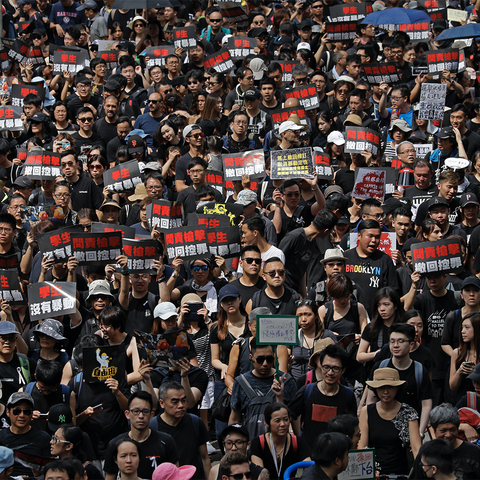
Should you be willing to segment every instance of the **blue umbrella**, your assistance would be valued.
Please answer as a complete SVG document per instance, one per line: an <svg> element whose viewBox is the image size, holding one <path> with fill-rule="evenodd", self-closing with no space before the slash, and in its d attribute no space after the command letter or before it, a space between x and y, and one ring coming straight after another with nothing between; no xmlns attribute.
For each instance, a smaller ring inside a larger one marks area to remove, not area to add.
<svg viewBox="0 0 480 480"><path fill-rule="evenodd" d="M432 19L425 11L402 8L391 8L380 11L371 13L365 17L361 24L382 25L386 25L391 24L398 25L419 23L432 21Z"/></svg>
<svg viewBox="0 0 480 480"><path fill-rule="evenodd" d="M458 39L463 39L475 37L480 36L480 24L476 23L472 23L444 30L435 39L436 41Z"/></svg>

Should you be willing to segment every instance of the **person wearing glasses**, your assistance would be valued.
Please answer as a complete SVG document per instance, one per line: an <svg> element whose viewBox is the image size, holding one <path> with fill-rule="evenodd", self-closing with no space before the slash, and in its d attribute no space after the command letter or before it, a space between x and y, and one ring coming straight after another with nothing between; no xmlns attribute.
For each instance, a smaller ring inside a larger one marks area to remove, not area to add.
<svg viewBox="0 0 480 480"><path fill-rule="evenodd" d="M204 158L205 148L204 139L205 135L200 125L196 124L186 125L183 131L183 137L185 141L185 145L189 147L189 151L185 154L177 161L175 171L175 183L177 192L181 192L181 190L186 189L192 182L188 174L188 166L191 160L195 157Z"/></svg>
<svg viewBox="0 0 480 480"><path fill-rule="evenodd" d="M90 151L99 146L105 148L106 144L105 139L99 134L94 133L93 128L95 120L95 115L89 107L81 107L77 112L76 121L80 129L71 135L75 142L75 153L82 162L86 163Z"/></svg>
<svg viewBox="0 0 480 480"><path fill-rule="evenodd" d="M453 467L454 449L452 444L443 439L435 439L426 443L420 448L418 456L420 457L420 465L426 477L436 480L456 480L457 476L455 475Z"/></svg>
<svg viewBox="0 0 480 480"><path fill-rule="evenodd" d="M62 95L62 100L64 99L67 105L68 114L69 120L74 121L78 116L79 110L84 107L94 107L89 111L96 111L98 109L100 101L100 96L92 94L92 80L85 76L75 76L75 85L76 93L64 98ZM68 84L67 81L64 90ZM71 77L72 81L73 83L73 77Z"/></svg>
<svg viewBox="0 0 480 480"><path fill-rule="evenodd" d="M224 105L224 111L226 115L229 115L231 111L239 110L245 105L244 100L244 94L248 89L253 88L254 84L254 78L253 73L251 69L247 67L241 67L236 71L236 75L238 80L238 84L226 97Z"/></svg>
<svg viewBox="0 0 480 480"><path fill-rule="evenodd" d="M148 112L139 116L136 120L133 128L143 130L148 136L146 140L148 147L155 148L153 145L153 137L160 123L165 117L164 113L162 111L161 106L162 96L158 92L154 92L149 95L147 102L148 106Z"/></svg>
<svg viewBox="0 0 480 480"><path fill-rule="evenodd" d="M224 145L230 153L244 152L245 151L262 148L261 143L258 136L249 135L249 123L251 120L249 116L245 110L241 110L233 111L233 108L232 111L228 118L232 132L224 136ZM243 98L242 102L247 102Z"/></svg>
<svg viewBox="0 0 480 480"><path fill-rule="evenodd" d="M15 392L9 397L7 403L6 412L11 424L9 428L2 428L0 431L0 443L2 445L25 454L48 458L50 455L50 437L46 432L35 429L31 426L34 404L32 397L28 393L22 392ZM24 476L28 477L42 474L38 471L15 462L12 474L14 476Z"/></svg>

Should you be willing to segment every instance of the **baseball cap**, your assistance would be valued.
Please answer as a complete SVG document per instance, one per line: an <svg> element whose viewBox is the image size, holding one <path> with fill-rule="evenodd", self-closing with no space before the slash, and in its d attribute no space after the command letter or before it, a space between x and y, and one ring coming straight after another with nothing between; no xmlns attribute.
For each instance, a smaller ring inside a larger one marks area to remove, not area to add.
<svg viewBox="0 0 480 480"><path fill-rule="evenodd" d="M473 373L472 373L465 378L467 378L477 383L480 383L480 364L477 364L474 369Z"/></svg>
<svg viewBox="0 0 480 480"><path fill-rule="evenodd" d="M246 90L243 96L243 97L245 100L249 98L250 99L259 99L261 98L261 94L259 90L252 88L250 88Z"/></svg>
<svg viewBox="0 0 480 480"><path fill-rule="evenodd" d="M432 27L433 30L444 30L447 28L447 24L446 20L442 19L438 19L434 21Z"/></svg>
<svg viewBox="0 0 480 480"><path fill-rule="evenodd" d="M428 203L428 210L436 206L443 205L448 207L449 209L450 207L450 205L446 199L447 198L437 196L431 198Z"/></svg>
<svg viewBox="0 0 480 480"><path fill-rule="evenodd" d="M311 45L306 42L300 42L297 46L297 51L301 49L311 50Z"/></svg>
<svg viewBox="0 0 480 480"><path fill-rule="evenodd" d="M260 58L255 58L251 60L249 67L253 73L254 79L255 80L259 80L263 79L264 73L264 72L268 71L268 69L265 64L264 60Z"/></svg>
<svg viewBox="0 0 480 480"><path fill-rule="evenodd" d="M162 171L162 166L157 162L153 161L147 163L144 168L143 171L144 175L147 171Z"/></svg>
<svg viewBox="0 0 480 480"><path fill-rule="evenodd" d="M45 113L41 112L36 112L32 117L28 119L28 122L35 122L42 123L46 121L48 117L47 116Z"/></svg>
<svg viewBox="0 0 480 480"><path fill-rule="evenodd" d="M309 20L305 20L301 22L298 27L298 30L311 29L312 29L312 24ZM309 47L310 49L310 46Z"/></svg>
<svg viewBox="0 0 480 480"><path fill-rule="evenodd" d="M7 402L7 408L8 408L17 404L21 402L27 402L34 406L34 402L32 396L29 394L25 392L14 392L9 398Z"/></svg>
<svg viewBox="0 0 480 480"><path fill-rule="evenodd" d="M342 215L342 217L338 220L337 225L350 225L350 216L348 215Z"/></svg>
<svg viewBox="0 0 480 480"><path fill-rule="evenodd" d="M72 412L69 405L63 403L62 403L51 406L48 413L48 418L47 425L50 431L55 432L59 427L73 426L73 419Z"/></svg>
<svg viewBox="0 0 480 480"><path fill-rule="evenodd" d="M334 193L339 193L343 195L344 193L343 188L337 185L331 185L325 189L324 194L324 198L326 198L330 195Z"/></svg>
<svg viewBox="0 0 480 480"><path fill-rule="evenodd" d="M251 190L247 189L244 189L238 193L237 200L235 203L241 205L246 206L257 202L257 197L256 193Z"/></svg>
<svg viewBox="0 0 480 480"><path fill-rule="evenodd" d="M5 447L1 446L3 447L0 447L0 473L4 471L6 469L14 465L14 451L9 448Z"/></svg>
<svg viewBox="0 0 480 480"><path fill-rule="evenodd" d="M478 206L479 204L477 196L473 193L465 193L461 196L460 201L460 207L464 207L468 204L473 204Z"/></svg>
<svg viewBox="0 0 480 480"><path fill-rule="evenodd" d="M225 298L232 297L236 297L234 298L240 297L240 293L239 291L234 285L228 284L221 288L218 295L219 301L222 302Z"/></svg>
<svg viewBox="0 0 480 480"><path fill-rule="evenodd" d="M183 85L186 85L186 79L185 75L180 75L178 76L173 78L172 83L172 87Z"/></svg>
<svg viewBox="0 0 480 480"><path fill-rule="evenodd" d="M296 124L292 121L286 121L281 124L279 128L279 132L280 134L285 132L289 130L295 131L299 131L304 130L304 127Z"/></svg>
<svg viewBox="0 0 480 480"><path fill-rule="evenodd" d="M97 2L94 0L88 0L85 2L76 9L78 11L82 11L86 9L92 9L97 10L99 9L98 6Z"/></svg>
<svg viewBox="0 0 480 480"><path fill-rule="evenodd" d="M33 333L36 334L43 334L56 340L61 341L66 340L66 337L63 336L63 327L62 323L56 320L50 318L44 320L34 328Z"/></svg>
<svg viewBox="0 0 480 480"><path fill-rule="evenodd" d="M480 279L477 277L473 275L464 279L461 286L461 290L462 290L466 287L472 285L470 286L474 286L479 289L480 289Z"/></svg>
<svg viewBox="0 0 480 480"><path fill-rule="evenodd" d="M389 197L382 206L383 212L384 210L385 215L387 215L391 213L398 208L405 206L397 199L392 197Z"/></svg>
<svg viewBox="0 0 480 480"><path fill-rule="evenodd" d="M185 138L194 130L201 130L202 132L202 128L197 124L190 124L186 126L183 131L183 137Z"/></svg>
<svg viewBox="0 0 480 480"><path fill-rule="evenodd" d="M264 28L254 28L249 31L248 36L251 38L257 38L262 35L267 35L268 37L268 31Z"/></svg>
<svg viewBox="0 0 480 480"><path fill-rule="evenodd" d="M221 432L220 439L222 443L227 435L231 433L239 433L244 436L247 440L248 442L249 438L249 434L248 429L244 426L240 424L233 424L229 425Z"/></svg>
<svg viewBox="0 0 480 480"><path fill-rule="evenodd" d="M332 131L327 137L327 143L333 143L338 146L346 144L345 143L345 139L342 133L338 131Z"/></svg>
<svg viewBox="0 0 480 480"><path fill-rule="evenodd" d="M412 132L408 139L408 141L412 142L413 143L425 143L428 139L427 135L423 132L419 130L417 130Z"/></svg>
<svg viewBox="0 0 480 480"><path fill-rule="evenodd" d="M291 38L290 37L282 36L276 39L273 45L280 46L287 44L292 44L293 42Z"/></svg>
<svg viewBox="0 0 480 480"><path fill-rule="evenodd" d="M104 85L104 90L113 91L120 90L121 88L121 86L119 82L113 79L108 79Z"/></svg>
<svg viewBox="0 0 480 480"><path fill-rule="evenodd" d="M176 308L174 304L170 302L162 302L155 307L154 312L154 318L160 318L163 320L165 320L173 316L177 316L178 318L178 313Z"/></svg>
<svg viewBox="0 0 480 480"><path fill-rule="evenodd" d="M144 151L145 143L143 139L138 135L132 135L128 140L128 153L132 154L133 153L137 153L142 152Z"/></svg>
<svg viewBox="0 0 480 480"><path fill-rule="evenodd" d="M402 253L404 253L404 254L410 251L412 245L419 243L422 243L420 239L414 238L409 238L405 243L402 248Z"/></svg>
<svg viewBox="0 0 480 480"><path fill-rule="evenodd" d="M441 139L452 139L454 140L456 138L453 129L454 128L450 126L448 127L443 128L437 133L437 137Z"/></svg>

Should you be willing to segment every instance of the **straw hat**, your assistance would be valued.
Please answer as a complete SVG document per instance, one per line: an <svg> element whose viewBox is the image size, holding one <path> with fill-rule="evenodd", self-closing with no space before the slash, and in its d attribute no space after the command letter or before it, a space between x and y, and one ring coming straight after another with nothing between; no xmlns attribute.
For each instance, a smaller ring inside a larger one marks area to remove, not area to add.
<svg viewBox="0 0 480 480"><path fill-rule="evenodd" d="M316 360L316 358L327 346L332 345L336 343L329 337L322 339L317 342L314 347L314 351L309 360L309 365L312 369L316 369L317 365L315 364Z"/></svg>
<svg viewBox="0 0 480 480"><path fill-rule="evenodd" d="M290 121L303 128L303 131L308 131L310 130L310 126L307 124L301 123L300 119L298 115L299 114L291 114L287 120L288 121Z"/></svg>
<svg viewBox="0 0 480 480"><path fill-rule="evenodd" d="M400 380L398 371L393 368L379 368L374 371L373 381L366 381L367 385L373 389L382 388L380 387L389 386L398 387L403 385L407 383L406 381Z"/></svg>

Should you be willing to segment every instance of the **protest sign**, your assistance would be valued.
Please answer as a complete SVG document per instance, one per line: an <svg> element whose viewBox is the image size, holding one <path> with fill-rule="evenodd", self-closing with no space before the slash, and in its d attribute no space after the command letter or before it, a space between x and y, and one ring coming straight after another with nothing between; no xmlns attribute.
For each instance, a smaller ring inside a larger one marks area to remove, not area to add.
<svg viewBox="0 0 480 480"><path fill-rule="evenodd" d="M334 174L333 169L330 164L330 159L329 155L313 148L313 165L315 170L317 174L317 178L327 180L333 180L333 176Z"/></svg>
<svg viewBox="0 0 480 480"><path fill-rule="evenodd" d="M175 48L181 48L185 49L190 48L196 48L197 43L197 39L194 26L189 26L187 27L173 28L173 39Z"/></svg>
<svg viewBox="0 0 480 480"><path fill-rule="evenodd" d="M10 49L5 48L0 51L0 69L1 71L5 71L9 69L9 51ZM7 85L7 89L9 85L5 83L4 85Z"/></svg>
<svg viewBox="0 0 480 480"><path fill-rule="evenodd" d="M444 111L447 88L447 84L425 83L421 84L421 91L419 109L419 114L418 118L422 120L436 120L443 121L444 115Z"/></svg>
<svg viewBox="0 0 480 480"><path fill-rule="evenodd" d="M446 2L446 0L418 0L418 6L422 6L422 7L426 8L428 13L434 12L445 9L447 7Z"/></svg>
<svg viewBox="0 0 480 480"><path fill-rule="evenodd" d="M99 347L87 347L82 349L83 353L83 377L85 382L89 383L100 382L113 378L119 382L125 379L126 345L103 345Z"/></svg>
<svg viewBox="0 0 480 480"><path fill-rule="evenodd" d="M98 222L92 222L91 233L101 233L118 232L122 232L122 238L132 239L135 238L135 229L131 227L124 225L117 225Z"/></svg>
<svg viewBox="0 0 480 480"><path fill-rule="evenodd" d="M381 141L379 132L367 128L359 127L346 127L344 136L346 140L344 151L346 153L362 153L362 151L367 150L371 152L374 156L378 153L380 146L380 141Z"/></svg>
<svg viewBox="0 0 480 480"><path fill-rule="evenodd" d="M428 74L428 66L424 65L426 66L412 66L411 68L413 77L414 76L416 76L422 73Z"/></svg>
<svg viewBox="0 0 480 480"><path fill-rule="evenodd" d="M12 102L12 106L17 107L23 107L23 99L29 94L33 94L39 96L43 103L45 99L45 91L44 86L27 85L23 84L13 84L11 92Z"/></svg>
<svg viewBox="0 0 480 480"><path fill-rule="evenodd" d="M18 39L16 39L13 43L8 53L8 56L19 63L26 62L28 58L29 46L25 43Z"/></svg>
<svg viewBox="0 0 480 480"><path fill-rule="evenodd" d="M443 70L447 69L452 73L460 73L466 69L464 50L448 49L436 50L427 52L427 62L429 69L429 74L437 77L442 74Z"/></svg>
<svg viewBox="0 0 480 480"><path fill-rule="evenodd" d="M225 217L229 220L231 225L235 225L240 221L240 217L243 213L243 206L232 203L223 204L214 202L209 202L198 208L197 206L197 213L201 215L206 215L220 217Z"/></svg>
<svg viewBox="0 0 480 480"><path fill-rule="evenodd" d="M218 2L219 7L223 17L229 22L234 23L242 22L248 20L248 16L245 11L238 2L230 1L225 2Z"/></svg>
<svg viewBox="0 0 480 480"><path fill-rule="evenodd" d="M466 22L468 14L468 12L464 10L460 10L451 8L447 8L446 10L447 14L447 20L449 21L463 23L461 22Z"/></svg>
<svg viewBox="0 0 480 480"><path fill-rule="evenodd" d="M162 367L167 368L171 366L171 362L174 362L191 355L190 345L188 341L187 332L176 329L170 329L162 334L150 334L135 330L135 335L140 358L141 360L145 360L151 367Z"/></svg>
<svg viewBox="0 0 480 480"><path fill-rule="evenodd" d="M294 114L298 115L301 123L305 125L308 125L307 117L304 108L300 107L291 107L289 108L279 109L272 112L272 120L274 124L274 128L278 128L279 124L285 121L287 121L290 116Z"/></svg>
<svg viewBox="0 0 480 480"><path fill-rule="evenodd" d="M147 47L146 52L146 58L148 58L146 65L148 69L153 66L165 66L166 58L170 55L175 54L175 47L172 45L160 45L162 46Z"/></svg>
<svg viewBox="0 0 480 480"><path fill-rule="evenodd" d="M59 74L60 75L67 71L71 72L73 74L77 73L85 68L85 63L88 58L86 52L81 51L77 52L73 51L68 52L64 51L57 51L54 53L53 74L55 75Z"/></svg>
<svg viewBox="0 0 480 480"><path fill-rule="evenodd" d="M38 282L27 285L28 298L29 304L30 320L33 322L43 319L72 314L76 312L76 282Z"/></svg>
<svg viewBox="0 0 480 480"><path fill-rule="evenodd" d="M257 38L241 37L235 37L237 36L228 38L227 46L230 52L231 57L235 60L242 59L251 54L255 54L254 50L257 46Z"/></svg>
<svg viewBox="0 0 480 480"><path fill-rule="evenodd" d="M378 28L383 30L390 31L401 31L407 33L410 37L412 43L417 43L423 41L428 41L430 38L429 34L430 32L430 22L426 21L427 22L421 22L410 24L405 24L397 25L389 24L379 25Z"/></svg>
<svg viewBox="0 0 480 480"><path fill-rule="evenodd" d="M225 189L225 198L227 198L232 195L233 195L235 191L234 182L230 180L226 180L224 185ZM256 192L261 181L261 179L257 179L259 180L251 180L250 185L249 189Z"/></svg>
<svg viewBox="0 0 480 480"><path fill-rule="evenodd" d="M386 172L383 170L376 170L372 168L359 168L359 170L352 193L352 197L367 199L368 198L379 198L383 202L385 195Z"/></svg>
<svg viewBox="0 0 480 480"><path fill-rule="evenodd" d="M224 178L222 172L214 170L207 170L205 177L205 183L210 186L216 189L223 195L223 190Z"/></svg>
<svg viewBox="0 0 480 480"><path fill-rule="evenodd" d="M459 273L463 270L462 251L460 241L455 239L443 239L432 242L425 242L412 245L411 249L413 265L413 270L418 271L423 274L436 273L440 273L444 274L451 273Z"/></svg>
<svg viewBox="0 0 480 480"><path fill-rule="evenodd" d="M111 70L115 69L118 65L118 51L116 50L106 50L104 51L98 51L96 55L96 57L105 60L107 70Z"/></svg>
<svg viewBox="0 0 480 480"><path fill-rule="evenodd" d="M13 255L8 255L0 257L0 269L18 269L19 267L19 263L18 258L16 254L11 254Z"/></svg>
<svg viewBox="0 0 480 480"><path fill-rule="evenodd" d="M107 170L103 173L104 185L109 188L110 191L119 193L134 190L137 185L143 182L143 177L139 170L138 160L131 160Z"/></svg>
<svg viewBox="0 0 480 480"><path fill-rule="evenodd" d="M237 257L241 249L240 240L240 232L239 227L235 226L230 227L212 228L207 230L207 237L209 252L213 255L219 255L225 258L230 258Z"/></svg>
<svg viewBox="0 0 480 480"><path fill-rule="evenodd" d="M433 151L433 147L432 144L428 143L429 144L414 144L414 146L416 153L416 158L422 158L429 153Z"/></svg>
<svg viewBox="0 0 480 480"><path fill-rule="evenodd" d="M115 259L121 254L122 242L122 232L96 233L75 233L71 234L73 254L78 261L80 266L92 264L105 265L115 263Z"/></svg>
<svg viewBox="0 0 480 480"><path fill-rule="evenodd" d="M26 299L24 297L22 290L20 286L19 278L17 269L2 269L0 272L0 301L7 301L10 306L15 305L27 305Z"/></svg>
<svg viewBox="0 0 480 480"><path fill-rule="evenodd" d="M130 273L139 273L156 274L156 270L153 267L153 261L159 258L160 252L158 240L145 240L129 239L123 238L123 251L128 258L127 262L127 266Z"/></svg>
<svg viewBox="0 0 480 480"><path fill-rule="evenodd" d="M28 152L26 148L17 148L17 157L22 163L26 161ZM20 109L16 108L16 110L22 111ZM0 109L2 108L1 106Z"/></svg>
<svg viewBox="0 0 480 480"><path fill-rule="evenodd" d="M386 62L388 63L376 64L364 65L363 68L368 81L372 85L378 85L383 82L386 82L390 84L394 84L401 81L400 74L396 62Z"/></svg>
<svg viewBox="0 0 480 480"><path fill-rule="evenodd" d="M26 175L32 180L52 180L62 175L61 164L61 153L46 152L45 153L35 154L28 154L22 171L22 175Z"/></svg>
<svg viewBox="0 0 480 480"><path fill-rule="evenodd" d="M221 227L229 227L232 225L230 221L227 216L223 215L218 216L197 214L198 213L189 213L187 218L189 225L203 225L207 229L213 229Z"/></svg>
<svg viewBox="0 0 480 480"><path fill-rule="evenodd" d="M173 228L178 228L182 226L182 204L177 202L173 202L166 200L156 200L154 199L152 203L146 206L146 210L147 220L150 230L156 229L160 231L167 231Z"/></svg>
<svg viewBox="0 0 480 480"><path fill-rule="evenodd" d="M335 42L343 40L351 40L355 38L357 29L357 22L353 21L354 22L336 22L326 23L326 29L325 33L327 34L328 38Z"/></svg>
<svg viewBox="0 0 480 480"><path fill-rule="evenodd" d="M385 232L381 231L380 243L378 249L386 254L392 259L392 251L396 249L396 232ZM349 234L349 248L356 248L358 245L358 232L353 232ZM354 266L347 264L346 267L346 273L354 273Z"/></svg>
<svg viewBox="0 0 480 480"><path fill-rule="evenodd" d="M54 259L56 263L64 263L68 261L68 258L72 256L72 248L71 235L77 229L72 229L72 227L65 227L39 235L36 239L43 257L47 256Z"/></svg>
<svg viewBox="0 0 480 480"><path fill-rule="evenodd" d="M364 3L352 3L347 5L345 4L337 5L333 5L329 6L329 14L328 21L336 23L341 22L356 22L365 18L366 14L372 12L372 5Z"/></svg>
<svg viewBox="0 0 480 480"><path fill-rule="evenodd" d="M28 54L28 62L32 63L35 66L41 65L45 65L45 59L42 52L41 48L31 46L29 49Z"/></svg>
<svg viewBox="0 0 480 480"><path fill-rule="evenodd" d="M85 53L85 50L80 47L74 46L56 45L50 42L49 47L49 59L51 64L53 65L54 61L54 57L56 52L64 52L62 53L76 52ZM89 57L85 56L85 59L84 66L88 67L89 65Z"/></svg>
<svg viewBox="0 0 480 480"><path fill-rule="evenodd" d="M251 177L263 177L265 173L265 168L264 151L260 149L244 152L245 153L240 152L235 154L223 154L222 156L224 164L224 174L225 180L229 180L233 181L238 180L242 180L242 175L248 175Z"/></svg>
<svg viewBox="0 0 480 480"><path fill-rule="evenodd" d="M283 72L282 81L287 84L293 81L292 72L292 70L294 66L299 64L299 62L291 61L279 61L275 63L279 64Z"/></svg>
<svg viewBox="0 0 480 480"><path fill-rule="evenodd" d="M201 257L209 253L206 231L204 227L188 226L170 230L164 234L165 238L165 243L168 259L168 263L171 263L176 256L180 256L184 261L191 260Z"/></svg>
<svg viewBox="0 0 480 480"><path fill-rule="evenodd" d="M221 73L230 71L234 66L234 64L229 51L228 48L223 48L223 49L211 55L206 59L204 63L205 69L214 68L217 72L221 72Z"/></svg>
<svg viewBox="0 0 480 480"><path fill-rule="evenodd" d="M316 86L312 84L304 85L291 89L287 90L284 92L287 99L291 98L295 98L299 101L299 106L304 108L306 111L320 107L319 106L319 100L317 91Z"/></svg>
<svg viewBox="0 0 480 480"><path fill-rule="evenodd" d="M0 106L0 130L17 131L24 131L24 126L23 122L21 118L22 113L22 109L19 107L5 105L7 106ZM23 105L23 98L22 103Z"/></svg>
<svg viewBox="0 0 480 480"><path fill-rule="evenodd" d="M269 315L267 316L257 316L257 328L256 345L298 345L298 316L280 315Z"/></svg>
<svg viewBox="0 0 480 480"><path fill-rule="evenodd" d="M46 465L52 461L51 457L47 458L47 457L38 456L33 454L27 453L25 451L15 450L14 452L15 462L20 464L27 468L37 470L42 470Z"/></svg>
<svg viewBox="0 0 480 480"><path fill-rule="evenodd" d="M280 179L299 178L312 178L314 170L313 171L312 148L295 148L297 149L279 150L271 150L271 174L270 176L272 180Z"/></svg>
<svg viewBox="0 0 480 480"><path fill-rule="evenodd" d="M350 450L349 452L348 467L337 476L338 480L376 480L375 459L375 448L367 448L359 450Z"/></svg>

